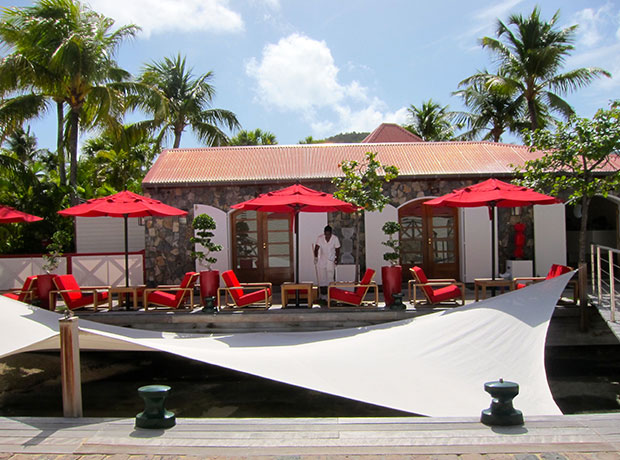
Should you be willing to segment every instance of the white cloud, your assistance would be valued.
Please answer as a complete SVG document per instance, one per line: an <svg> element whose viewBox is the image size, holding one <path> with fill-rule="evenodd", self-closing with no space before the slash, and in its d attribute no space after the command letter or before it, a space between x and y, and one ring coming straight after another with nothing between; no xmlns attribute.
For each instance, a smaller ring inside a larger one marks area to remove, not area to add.
<svg viewBox="0 0 620 460"><path fill-rule="evenodd" d="M573 19L579 26L577 30L580 44L590 47L599 44L605 37L605 30L612 22L616 22L615 27L618 27L618 21L620 17L617 13L614 18L612 11L613 9L611 4L608 3L596 10L590 8L586 8L575 13Z"/></svg>
<svg viewBox="0 0 620 460"><path fill-rule="evenodd" d="M180 32L203 31L215 33L235 33L244 30L244 24L240 15L229 7L229 0L89 0L90 6L97 11L114 19L119 24L138 24L142 29L141 36L148 37L153 33L167 32L171 31ZM273 0L269 3L277 3L277 0Z"/></svg>
<svg viewBox="0 0 620 460"><path fill-rule="evenodd" d="M256 80L257 99L267 107L274 107L282 111L297 112L311 125L314 135L323 136L332 134L336 131L366 131L374 129L382 122L388 121L404 123L406 119L406 109L400 109L396 112L390 113L385 103L377 98L369 98L368 89L355 80L347 84L340 82L338 78L339 70L326 43L298 34L293 34L281 39L278 43L265 45L260 59L252 58L246 65L246 74Z"/></svg>
<svg viewBox="0 0 620 460"><path fill-rule="evenodd" d="M460 38L464 39L471 37L479 38L483 35L489 35L494 33L494 29L498 19L505 22L509 13L513 10L514 7L521 3L524 0L505 0L500 2L490 2L488 5L473 12L470 21L471 26ZM479 50L479 46L474 49Z"/></svg>

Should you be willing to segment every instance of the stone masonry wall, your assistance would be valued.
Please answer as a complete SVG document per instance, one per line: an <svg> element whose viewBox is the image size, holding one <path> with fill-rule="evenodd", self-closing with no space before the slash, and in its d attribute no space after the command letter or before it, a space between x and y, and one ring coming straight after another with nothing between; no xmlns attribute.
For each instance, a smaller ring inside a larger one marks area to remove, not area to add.
<svg viewBox="0 0 620 460"><path fill-rule="evenodd" d="M192 235L193 204L206 204L228 211L232 205L255 197L262 193L286 187L293 184L292 182L275 183L193 186L180 186L165 188L145 187L144 194L172 206L188 211L188 216L179 218L145 218L146 230L145 252L146 283L150 285L179 283L185 272L194 270L194 263L190 255L192 247L189 240ZM455 189L480 182L486 178L477 177L465 179L416 179L400 178L385 185L384 191L390 198L390 204L398 207L416 198L441 196ZM511 259L514 248L514 223L521 221L526 223L526 234L525 257L531 259L533 255L533 213L531 208L523 208L519 216L511 215L510 209L500 209L498 220L498 236L500 273L505 271L505 260ZM354 218L343 213L329 213L328 220L338 238L342 238L341 227L355 227ZM304 182L304 186L331 193L335 190L333 184L327 181ZM365 245L364 225L362 220L360 227L359 241L362 270L365 265L364 249Z"/></svg>

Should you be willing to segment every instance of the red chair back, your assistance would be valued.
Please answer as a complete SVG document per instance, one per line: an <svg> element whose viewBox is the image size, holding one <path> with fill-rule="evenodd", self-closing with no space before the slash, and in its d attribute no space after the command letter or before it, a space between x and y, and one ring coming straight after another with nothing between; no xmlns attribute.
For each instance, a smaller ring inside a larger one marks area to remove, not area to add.
<svg viewBox="0 0 620 460"><path fill-rule="evenodd" d="M361 281L360 282L361 285L366 285L370 284L375 273L375 270L368 268L365 273ZM360 299L361 299L365 296L367 291L368 291L369 287L359 286L361 287L357 287L355 291L355 295L360 297Z"/></svg>
<svg viewBox="0 0 620 460"><path fill-rule="evenodd" d="M230 289L234 287L240 287L240 283L237 278L235 274L231 269L222 273L222 277L226 285L230 290L230 293L236 303L240 298L243 294L243 289Z"/></svg>
<svg viewBox="0 0 620 460"><path fill-rule="evenodd" d="M423 284L428 283L428 279L423 270L423 269L417 266L415 266L410 269L414 272L418 279L419 283ZM422 286L422 288L429 300L432 302L434 301L434 292L431 286Z"/></svg>
<svg viewBox="0 0 620 460"><path fill-rule="evenodd" d="M28 296L28 292L32 291L36 289L36 283L37 277L36 275L34 276L28 276L25 281L21 291L18 297L18 300L24 302L26 301L26 297Z"/></svg>
<svg viewBox="0 0 620 460"><path fill-rule="evenodd" d="M179 288L193 288L199 275L195 272L186 272L180 284ZM185 298L189 295L189 291L183 290L178 290L175 296L175 302L178 307Z"/></svg>
<svg viewBox="0 0 620 460"><path fill-rule="evenodd" d="M53 279L54 284L56 285L57 289L63 291L65 290L73 292L62 292L61 295L65 304L69 308L71 309L75 303L81 299L83 295L81 291L79 285L72 274L68 274L64 275L55 275Z"/></svg>
<svg viewBox="0 0 620 460"><path fill-rule="evenodd" d="M571 271L571 268L565 265L553 264L550 269L545 279L549 279L562 275Z"/></svg>

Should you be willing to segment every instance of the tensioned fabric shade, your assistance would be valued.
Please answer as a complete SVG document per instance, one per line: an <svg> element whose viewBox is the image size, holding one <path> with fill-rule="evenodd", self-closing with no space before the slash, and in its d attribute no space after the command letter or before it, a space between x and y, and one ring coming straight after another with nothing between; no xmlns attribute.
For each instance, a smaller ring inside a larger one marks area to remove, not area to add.
<svg viewBox="0 0 620 460"><path fill-rule="evenodd" d="M232 333L221 335L161 332L117 327L79 319L80 349L115 350L158 350L301 387L422 415L479 417L482 410L490 406L490 397L483 389L484 383L502 378L520 384L520 392L513 403L527 416L562 414L554 401L547 381L545 367L545 345L548 326L558 299L575 271L555 278L479 302L411 319L365 327L308 332ZM20 352L59 348L58 321L61 315L0 296L0 357Z"/></svg>

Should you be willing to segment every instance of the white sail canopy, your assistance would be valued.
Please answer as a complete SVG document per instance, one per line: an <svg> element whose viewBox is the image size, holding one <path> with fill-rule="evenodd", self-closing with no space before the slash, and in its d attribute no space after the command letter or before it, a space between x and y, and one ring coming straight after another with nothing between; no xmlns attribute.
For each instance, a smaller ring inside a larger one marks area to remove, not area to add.
<svg viewBox="0 0 620 460"><path fill-rule="evenodd" d="M514 405L526 415L552 415L561 413L553 399L547 382L544 364L544 347L548 325L556 303L573 272L556 278L476 303L412 319L365 327L314 332L268 333L246 333L219 335L182 334L122 328L80 319L80 348L108 350L158 350L286 383L348 398L423 415L436 416L479 416L482 409L489 407L490 397L483 389L483 383L501 378L519 383L520 393ZM0 356L26 351L58 348L58 314L5 298L0 298Z"/></svg>

